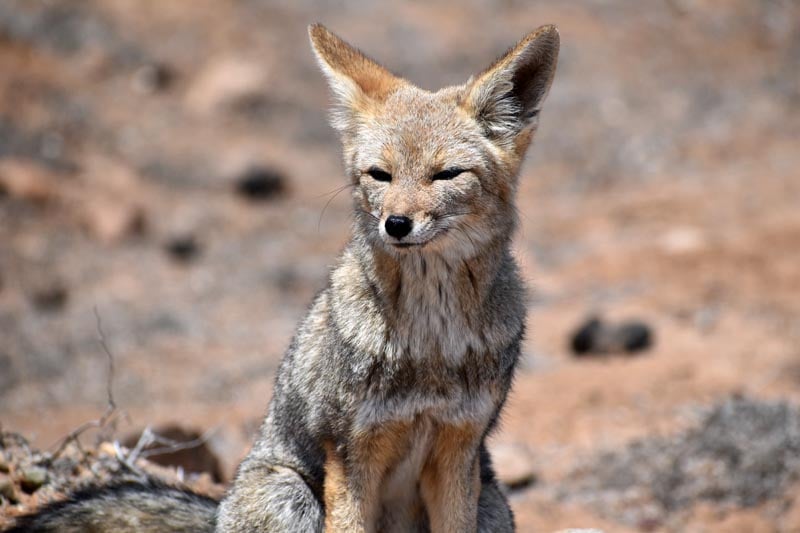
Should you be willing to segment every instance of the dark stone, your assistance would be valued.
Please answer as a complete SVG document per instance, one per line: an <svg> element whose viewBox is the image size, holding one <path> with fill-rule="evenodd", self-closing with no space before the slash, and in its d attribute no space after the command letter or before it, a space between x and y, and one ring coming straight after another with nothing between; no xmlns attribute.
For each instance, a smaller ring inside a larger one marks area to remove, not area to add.
<svg viewBox="0 0 800 533"><path fill-rule="evenodd" d="M594 351L596 346L596 340L602 325L599 319L593 317L588 320L582 325L572 334L571 345L574 354L581 355Z"/></svg>
<svg viewBox="0 0 800 533"><path fill-rule="evenodd" d="M168 65L161 63L149 63L139 68L134 75L134 86L139 90L145 93L153 93L163 91L169 88L175 80L176 76L174 70Z"/></svg>
<svg viewBox="0 0 800 533"><path fill-rule="evenodd" d="M251 167L240 176L236 181L236 191L239 195L252 201L262 201L276 197L284 193L286 189L285 178L282 174L273 169L262 167Z"/></svg>
<svg viewBox="0 0 800 533"><path fill-rule="evenodd" d="M653 343L653 335L651 329L646 323L639 321L628 321L617 324L610 324L597 317L591 317L572 333L570 344L574 355L583 356L594 354L625 353L633 353L649 349Z"/></svg>
<svg viewBox="0 0 800 533"><path fill-rule="evenodd" d="M648 349L652 343L652 336L650 327L645 323L637 321L630 321L618 326L617 335L625 351L630 353Z"/></svg>
<svg viewBox="0 0 800 533"><path fill-rule="evenodd" d="M61 284L55 282L38 289L34 292L31 298L35 307L40 310L50 312L62 310L67 303L69 294L67 288Z"/></svg>
<svg viewBox="0 0 800 533"><path fill-rule="evenodd" d="M193 235L175 236L167 242L165 246L166 252L175 260L179 262L186 263L193 261L199 255L200 249L199 243Z"/></svg>

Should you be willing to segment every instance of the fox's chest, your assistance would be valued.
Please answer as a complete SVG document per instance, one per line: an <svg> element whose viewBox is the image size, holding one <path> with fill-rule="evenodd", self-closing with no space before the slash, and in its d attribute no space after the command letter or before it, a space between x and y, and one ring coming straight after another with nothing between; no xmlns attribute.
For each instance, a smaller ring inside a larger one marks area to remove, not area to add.
<svg viewBox="0 0 800 533"><path fill-rule="evenodd" d="M500 370L496 365L497 357L470 351L459 366L448 365L442 358L431 358L423 362L408 357L395 361L376 361L375 365L363 384L360 396L354 407L354 430L361 434L368 434L378 428L390 426L409 427L413 426L423 434L427 423L438 427L470 425L483 430L494 416L505 394Z"/></svg>
<svg viewBox="0 0 800 533"><path fill-rule="evenodd" d="M407 276L395 303L393 318L387 328L387 353L393 357L408 357L418 361L440 358L452 365L460 364L468 350L482 350L486 347L483 333L487 325L478 308L457 279L449 278L445 272L429 272L426 277Z"/></svg>

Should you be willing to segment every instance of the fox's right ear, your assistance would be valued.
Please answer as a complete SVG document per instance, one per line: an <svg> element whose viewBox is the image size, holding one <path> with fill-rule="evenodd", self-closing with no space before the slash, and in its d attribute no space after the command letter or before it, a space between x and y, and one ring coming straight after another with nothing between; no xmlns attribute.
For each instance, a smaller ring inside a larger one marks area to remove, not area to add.
<svg viewBox="0 0 800 533"><path fill-rule="evenodd" d="M381 102L402 84L402 80L318 23L309 26L309 35L313 51L322 70L328 80L334 96L336 105L332 115L332 124L339 132L351 129L357 122L359 114L368 111L370 107Z"/></svg>

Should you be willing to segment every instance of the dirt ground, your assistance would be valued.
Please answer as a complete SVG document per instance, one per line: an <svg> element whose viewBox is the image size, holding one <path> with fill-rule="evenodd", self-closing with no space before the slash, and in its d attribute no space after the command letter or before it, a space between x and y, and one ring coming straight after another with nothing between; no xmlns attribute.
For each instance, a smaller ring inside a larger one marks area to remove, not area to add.
<svg viewBox="0 0 800 533"><path fill-rule="evenodd" d="M502 1L375 3L353 0L330 2L85 0L60 2L11 0L0 3L0 427L24 434L35 447L47 450L81 423L97 418L106 407L107 358L97 333L100 329L114 358L113 392L121 411L117 437L169 423L212 433L209 442L229 480L268 403L274 371L298 321L348 236L349 210L337 139L326 121L327 89L308 48L306 25L319 20L424 89L458 83L483 68L524 33L543 23L557 23L563 40L559 69L521 179L516 252L532 291L523 362L494 445L527 456L536 479L510 493L520 531L552 531L568 527L595 527L609 531L800 531L800 468L788 462L762 475L776 480L772 490L745 501L717 488L667 505L635 476L617 475L613 487L603 486L605 459L625 470L641 448L668 457L668 443L692 436L715 407L744 397L759 420L777 404L791 412L800 404L800 7L791 0L707 0L530 2ZM569 335L590 314L645 321L654 333L654 347L638 354L575 358L569 351ZM752 434L752 448L780 433L777 450L795 449L788 415ZM0 497L0 516L24 510ZM241 181L255 176L270 185L243 189ZM713 476L698 466L686 476Z"/></svg>

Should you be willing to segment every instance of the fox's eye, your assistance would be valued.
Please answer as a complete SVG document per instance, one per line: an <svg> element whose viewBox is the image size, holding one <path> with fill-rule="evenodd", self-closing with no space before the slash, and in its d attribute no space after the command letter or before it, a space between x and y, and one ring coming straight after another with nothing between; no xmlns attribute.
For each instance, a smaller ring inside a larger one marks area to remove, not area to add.
<svg viewBox="0 0 800 533"><path fill-rule="evenodd" d="M448 180L452 179L466 171L465 169L454 167L439 172L433 175L431 179L432 181L443 180Z"/></svg>
<svg viewBox="0 0 800 533"><path fill-rule="evenodd" d="M385 182L390 182L392 178L391 174L383 170L376 167L371 167L367 172L372 178L378 181Z"/></svg>

